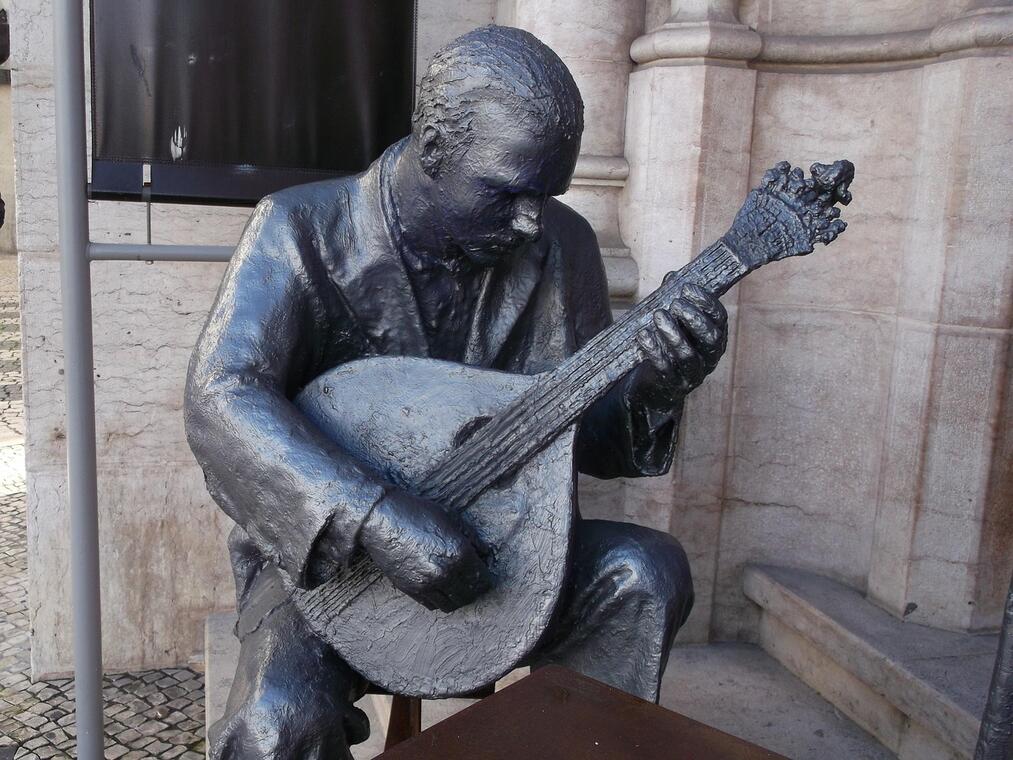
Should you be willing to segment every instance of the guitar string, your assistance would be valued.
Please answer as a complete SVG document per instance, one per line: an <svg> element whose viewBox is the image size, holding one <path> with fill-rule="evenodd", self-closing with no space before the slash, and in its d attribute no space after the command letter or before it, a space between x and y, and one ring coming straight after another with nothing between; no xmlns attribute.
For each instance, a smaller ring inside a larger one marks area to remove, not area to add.
<svg viewBox="0 0 1013 760"><path fill-rule="evenodd" d="M434 492L445 498L450 495L439 488L460 475L461 466L469 467L469 476L474 477L476 473L469 465L474 463L472 453L491 438L502 453L510 454L513 440L519 436L530 437L534 431L527 421L540 418L534 415L548 411L547 407L558 406L561 399L573 401L575 396L582 398L592 393L585 391L588 377L602 369L602 357L606 364L616 357L615 343L627 343L633 332L640 329L643 315L651 308L635 308L612 330L603 331L601 338L586 345L579 361L564 363L521 397L520 402L512 405L476 435L466 450L458 449L453 456L454 461L448 461L439 469L436 480L444 482L434 487ZM654 306L645 302L640 307ZM575 407L581 406L579 402L570 404ZM648 297L649 301L664 300ZM622 346L623 354L628 346ZM515 420L519 415L523 419Z"/></svg>

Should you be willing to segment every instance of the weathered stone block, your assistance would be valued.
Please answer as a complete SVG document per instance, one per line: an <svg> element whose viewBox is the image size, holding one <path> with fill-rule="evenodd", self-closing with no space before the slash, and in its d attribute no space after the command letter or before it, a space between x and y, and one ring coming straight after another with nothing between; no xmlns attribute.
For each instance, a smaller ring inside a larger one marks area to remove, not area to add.
<svg viewBox="0 0 1013 760"><path fill-rule="evenodd" d="M824 77L792 72L760 73L757 78L754 134L751 165L754 185L763 171L782 159L807 168L810 163L846 157L855 163L854 201L842 214L851 226L828 250L819 245L811 256L762 269L740 285L742 301L840 308L892 313L898 298L898 272L903 253L912 185L917 100L909 94L919 89L919 70L865 74L838 74L831 85Z"/></svg>
<svg viewBox="0 0 1013 760"><path fill-rule="evenodd" d="M868 579L868 596L898 616L904 615L908 602L908 582L911 541L918 513L924 461L922 455L927 433L926 423L929 408L936 329L933 325L898 319L883 445L883 460L875 521L875 534Z"/></svg>
<svg viewBox="0 0 1013 760"><path fill-rule="evenodd" d="M420 79L434 53L449 41L477 27L492 23L495 15L496 0L475 0L465 3L454 0L432 0L419 5L416 45L416 79Z"/></svg>
<svg viewBox="0 0 1013 760"><path fill-rule="evenodd" d="M612 156L623 154L623 130L624 112L614 105L625 102L630 64L625 61L620 63L596 58L567 58L566 62L579 88L585 103L585 129L581 144L582 151L591 154Z"/></svg>
<svg viewBox="0 0 1013 760"><path fill-rule="evenodd" d="M221 207L175 204L152 204L152 243L159 244L194 245L218 245L234 247L238 242L253 209L245 207Z"/></svg>
<svg viewBox="0 0 1013 760"><path fill-rule="evenodd" d="M684 66L637 69L630 77L626 124L626 155L631 168L620 205L620 230L640 269L642 296L656 288L664 274L685 263L714 238L726 232L747 189L745 171L749 161L748 154L755 73L747 70L715 66ZM700 184L706 176L706 191Z"/></svg>
<svg viewBox="0 0 1013 760"><path fill-rule="evenodd" d="M862 598L856 591L817 574L787 568L749 566L744 574L744 591L762 609L765 620L760 624L765 648L870 731L901 756L916 757L904 745L933 747L930 757L947 757L946 752L969 759L972 755L999 637L947 632L899 621ZM883 700L904 718L900 720L881 704ZM914 737L907 735L916 726Z"/></svg>
<svg viewBox="0 0 1013 760"><path fill-rule="evenodd" d="M727 478L720 541L718 593L723 603L714 622L720 636L738 637L744 630L735 615L748 613L735 599L741 563L760 556L770 563L789 557L796 566L818 569L862 588L870 556L874 523L869 504L875 504L881 455L880 431L885 410L893 348L893 321L876 315L740 305L735 374L736 380Z"/></svg>
<svg viewBox="0 0 1013 760"><path fill-rule="evenodd" d="M26 69L11 71L11 104L16 174L15 181L17 228L17 245L20 253L55 251L57 246L57 213L55 167L54 101L51 70L47 68Z"/></svg>
<svg viewBox="0 0 1013 760"><path fill-rule="evenodd" d="M662 688L661 704L669 709L796 760L888 760L893 754L847 718L758 647L734 643L720 643L704 646L676 646L672 650Z"/></svg>
<svg viewBox="0 0 1013 760"><path fill-rule="evenodd" d="M1007 214L1011 200L1010 163L1013 151L995 125L1010 120L1011 81L1000 58L968 58L934 63L923 69L917 137L916 183L910 204L913 217L905 241L899 309L903 315L926 321L1001 328L1009 328L1011 316L1010 280L1011 256L1001 254L1012 246Z"/></svg>
<svg viewBox="0 0 1013 760"><path fill-rule="evenodd" d="M99 467L100 558L102 575L103 651L105 666L111 670L140 670L186 663L202 647L203 621L209 612L234 604L234 587L228 566L225 539L231 524L206 493L199 468L190 464L137 464L127 468L117 465ZM71 616L69 573L69 524L65 472L62 465L28 472L29 610L32 629L32 673L35 678L72 671Z"/></svg>
<svg viewBox="0 0 1013 760"><path fill-rule="evenodd" d="M224 264L146 264L139 262L116 262L92 267L92 281L96 384L97 452L100 463L130 466L140 463L193 462L183 432L182 397L189 357L215 293ZM66 454L63 412L62 341L58 258L31 256L22 258L23 330L25 350L27 438L29 468L64 462Z"/></svg>
<svg viewBox="0 0 1013 760"><path fill-rule="evenodd" d="M9 16L11 46L9 63L10 69L17 70L40 66L51 67L54 60L52 0L15 0L7 5Z"/></svg>
<svg viewBox="0 0 1013 760"><path fill-rule="evenodd" d="M967 0L891 0L887 2L868 2L862 4L860 13L855 13L855 7L841 4L815 5L804 0L742 0L738 14L743 22L765 34L829 36L867 34L904 31L931 27L941 20L955 15L966 8Z"/></svg>
<svg viewBox="0 0 1013 760"><path fill-rule="evenodd" d="M900 746L905 730L906 716L875 691L825 655L810 641L796 632L774 615L763 614L760 623L760 642L763 649L789 670L873 736L881 743L895 753Z"/></svg>
<svg viewBox="0 0 1013 760"><path fill-rule="evenodd" d="M999 407L1005 385L1006 356L1010 338L1008 332L940 327L935 349L933 393L927 423L929 433L924 450L924 466L920 510L914 530L908 596L919 607L911 615L910 620L959 629L970 628L974 609L977 566L982 524L987 508L1003 509L988 500L988 489L998 430ZM1008 555L1001 561L1008 575L1013 566L1013 559ZM995 626L997 617L985 624Z"/></svg>

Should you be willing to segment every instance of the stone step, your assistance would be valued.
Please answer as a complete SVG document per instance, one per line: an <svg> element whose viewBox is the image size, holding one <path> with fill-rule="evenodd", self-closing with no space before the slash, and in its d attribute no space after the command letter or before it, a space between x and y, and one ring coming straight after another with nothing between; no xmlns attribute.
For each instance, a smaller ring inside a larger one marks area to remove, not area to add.
<svg viewBox="0 0 1013 760"><path fill-rule="evenodd" d="M661 705L796 760L888 760L894 755L755 645L731 643L673 647L662 686ZM232 634L235 613L221 613L208 618L205 631L205 701L207 726L222 716L239 654L238 643ZM367 742L351 748L355 760L367 760L382 752L390 706L390 697L369 694L356 704L368 714L373 731ZM448 699L423 702L423 728L430 726L466 707L472 700ZM496 684L499 689L526 673L524 668Z"/></svg>
<svg viewBox="0 0 1013 760"><path fill-rule="evenodd" d="M960 633L929 628L899 620L847 586L811 572L770 566L749 566L744 572L744 594L761 607L760 646L904 760L971 759L998 644L998 635Z"/></svg>

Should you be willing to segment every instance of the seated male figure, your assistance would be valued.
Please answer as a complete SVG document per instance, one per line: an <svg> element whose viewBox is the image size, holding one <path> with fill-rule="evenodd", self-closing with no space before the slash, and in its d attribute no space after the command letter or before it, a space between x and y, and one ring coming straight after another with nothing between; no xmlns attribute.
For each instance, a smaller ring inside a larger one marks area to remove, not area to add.
<svg viewBox="0 0 1013 760"><path fill-rule="evenodd" d="M348 746L368 736L366 717L352 705L366 687L363 679L308 627L285 588L284 577L307 589L330 579L360 550L366 552L396 587L427 607L452 610L475 601L488 587L489 576L477 549L443 507L398 488L330 441L303 416L291 400L311 379L344 362L374 356L428 357L529 375L557 366L611 323L604 268L594 234L585 219L553 197L566 191L576 163L584 121L579 91L562 61L532 35L516 29L486 26L454 41L436 55L423 79L410 137L392 146L361 175L295 187L264 198L250 218L195 351L185 392L187 435L215 500L237 524L229 543L237 587L241 656L224 718L210 729L211 754L216 758L349 758ZM670 535L630 524L577 519L570 575L555 617L530 664L559 663L649 700L656 700L671 641L692 607L692 585L685 553ZM720 303L702 290L689 288L638 337L647 360L586 412L576 436L577 469L598 478L654 476L669 469L684 397L713 369L724 349L726 315Z"/></svg>

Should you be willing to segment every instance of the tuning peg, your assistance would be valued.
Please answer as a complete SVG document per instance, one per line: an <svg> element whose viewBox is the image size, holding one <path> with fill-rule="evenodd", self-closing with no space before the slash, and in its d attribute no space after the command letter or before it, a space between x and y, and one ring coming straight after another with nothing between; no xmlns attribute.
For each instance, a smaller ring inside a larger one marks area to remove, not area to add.
<svg viewBox="0 0 1013 760"><path fill-rule="evenodd" d="M818 163L811 164L810 171L814 180L821 186L827 190L832 190L834 202L838 202L846 206L853 200L848 188L854 178L855 168L852 162L845 160L839 160L830 165Z"/></svg>

